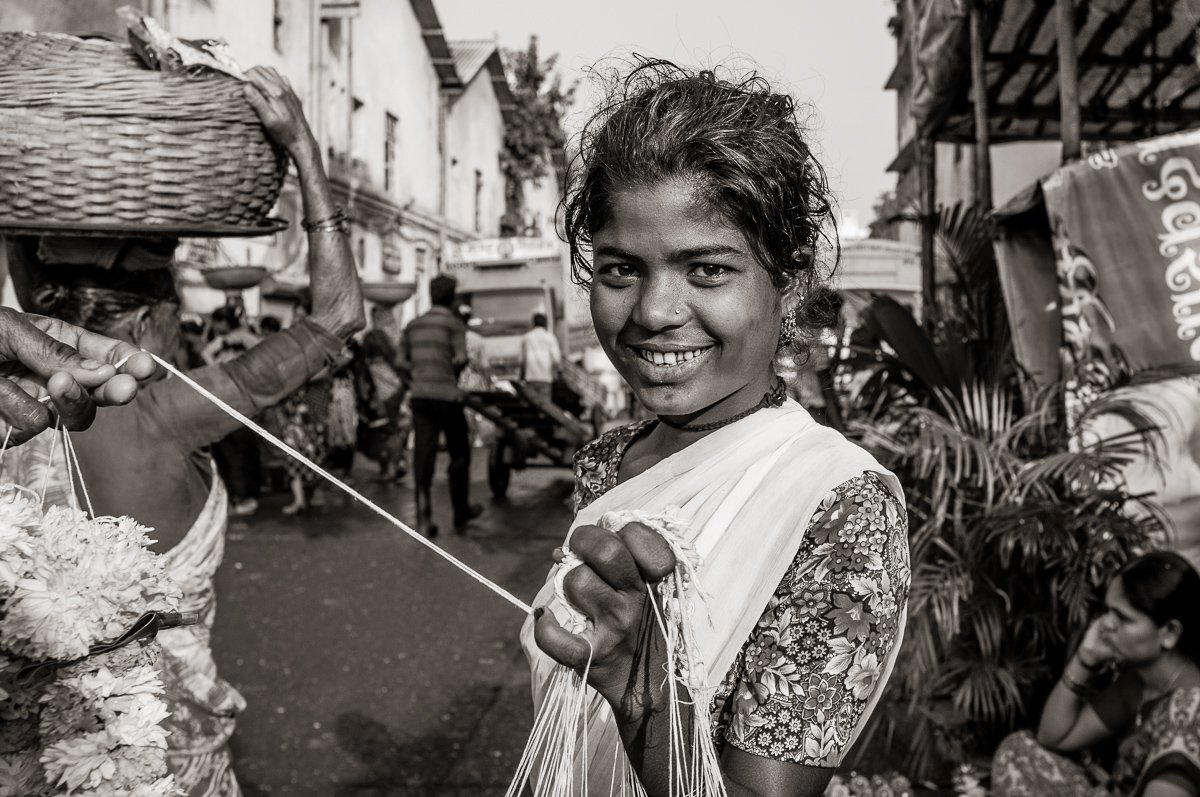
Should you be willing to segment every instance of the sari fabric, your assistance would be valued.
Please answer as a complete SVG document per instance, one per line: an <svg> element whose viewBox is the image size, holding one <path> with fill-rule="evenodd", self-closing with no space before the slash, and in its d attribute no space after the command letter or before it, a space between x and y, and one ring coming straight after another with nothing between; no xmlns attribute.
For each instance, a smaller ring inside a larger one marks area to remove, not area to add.
<svg viewBox="0 0 1200 797"><path fill-rule="evenodd" d="M172 715L163 722L168 732L168 767L189 797L238 797L241 793L233 771L232 758L228 743L236 727L236 716L247 706L243 697L233 686L219 677L212 653L210 640L216 609L214 578L223 558L228 511L228 493L214 469L212 491L202 511L184 539L164 555L167 573L178 583L182 590L181 611L195 613L201 618L198 624L162 631L157 638L163 650L162 664L165 695Z"/></svg>
<svg viewBox="0 0 1200 797"><path fill-rule="evenodd" d="M706 706L742 651L804 541L810 521L834 488L866 473L874 474L902 502L902 492L896 479L864 451L834 431L817 424L796 402L787 400L780 408L766 409L716 431L642 473L600 494L579 512L572 527L596 523L607 512L625 510L672 514L690 527L690 541L703 560L697 580L709 599L692 622L709 691L692 699ZM587 746L577 757L576 768L587 765L589 794L609 794L619 790L630 769L607 704L594 692L590 693ZM537 648L528 621L521 636L531 666L535 709L542 705L555 664ZM877 701L890 672L901 640L905 615L900 605L895 639L859 719L846 733L845 750L852 744ZM552 590L557 564L533 605L545 606L563 623L569 615ZM807 565L806 577L828 575L828 557L818 553ZM907 547L902 542L904 566L907 572Z"/></svg>
<svg viewBox="0 0 1200 797"><path fill-rule="evenodd" d="M240 797L241 792L234 775L228 742L246 702L237 690L218 676L209 641L215 613L214 577L223 558L229 495L210 458L211 489L202 510L182 540L163 555L165 571L181 590L180 612L194 613L201 619L198 624L162 631L156 636L162 651L160 671L170 715L162 724L168 732L168 768L188 797ZM76 489L66 462L62 432L47 431L16 449L5 452L0 469L0 478L37 490L46 503L85 509L82 491Z"/></svg>
<svg viewBox="0 0 1200 797"><path fill-rule="evenodd" d="M1116 763L1111 774L1083 767L1080 763L1040 746L1030 732L1024 731L1011 735L1000 746L993 760L992 783L994 797L1039 797L1050 793L1064 797L1141 797L1149 783L1162 777L1200 794L1200 687L1176 690L1141 707L1137 720L1120 742Z"/></svg>

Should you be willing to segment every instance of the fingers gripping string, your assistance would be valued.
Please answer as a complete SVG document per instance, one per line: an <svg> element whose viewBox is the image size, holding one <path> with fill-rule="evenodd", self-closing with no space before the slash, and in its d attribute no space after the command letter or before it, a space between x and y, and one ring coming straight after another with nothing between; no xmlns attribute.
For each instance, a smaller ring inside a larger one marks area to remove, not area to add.
<svg viewBox="0 0 1200 797"><path fill-rule="evenodd" d="M532 607L433 543L351 487L247 417L168 362L152 352L146 352L156 363L173 376L179 379L220 409L288 456L300 462L316 474L356 500L400 530L444 559L455 567L527 614L532 614Z"/></svg>

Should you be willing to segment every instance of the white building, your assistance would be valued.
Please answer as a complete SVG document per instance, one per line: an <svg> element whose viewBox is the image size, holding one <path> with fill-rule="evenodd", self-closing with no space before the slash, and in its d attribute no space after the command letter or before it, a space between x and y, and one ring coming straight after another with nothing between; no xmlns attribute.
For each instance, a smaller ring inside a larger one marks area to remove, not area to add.
<svg viewBox="0 0 1200 797"><path fill-rule="evenodd" d="M294 85L322 149L334 194L353 219L352 244L364 282L404 282L414 284L416 300L403 303L396 321L413 316L427 301L424 285L438 269L446 242L497 236L504 209L504 183L499 160L503 145L505 116L512 103L496 42L466 41L449 46L431 0L143 0L144 9L180 38L224 38L243 67L262 65L277 68ZM210 247L185 247L183 254L204 264L267 265L280 295L294 294L306 280L306 239L299 225L302 214L297 186L289 179L275 214L291 222L289 229L269 239L223 239L217 252ZM4 0L0 28L125 33L115 9L131 0L97 0L87 3L48 3L41 0ZM225 301L223 295L203 289L197 273L181 269L186 301L201 312ZM246 297L252 311L258 300L253 290Z"/></svg>

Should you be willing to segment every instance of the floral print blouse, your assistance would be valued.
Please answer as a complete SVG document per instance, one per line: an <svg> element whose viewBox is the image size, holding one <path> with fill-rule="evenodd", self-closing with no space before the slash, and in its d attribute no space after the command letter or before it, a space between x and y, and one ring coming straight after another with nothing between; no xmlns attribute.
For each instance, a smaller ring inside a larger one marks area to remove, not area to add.
<svg viewBox="0 0 1200 797"><path fill-rule="evenodd" d="M834 488L824 497L808 526L800 548L741 651L718 688L711 707L717 750L728 744L757 756L818 767L837 767L859 721L869 705L894 645L910 582L906 512L877 475L866 472ZM610 431L583 448L576 457L574 505L577 513L617 484L618 468L628 447L654 419Z"/></svg>

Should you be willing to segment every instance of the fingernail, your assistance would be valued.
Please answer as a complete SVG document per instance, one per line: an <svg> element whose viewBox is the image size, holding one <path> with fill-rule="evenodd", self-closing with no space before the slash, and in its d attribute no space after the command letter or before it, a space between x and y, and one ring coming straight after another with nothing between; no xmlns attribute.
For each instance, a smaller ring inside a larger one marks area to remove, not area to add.
<svg viewBox="0 0 1200 797"><path fill-rule="evenodd" d="M545 607L539 607L534 609L533 616L535 621L539 620L545 612Z"/></svg>
<svg viewBox="0 0 1200 797"><path fill-rule="evenodd" d="M72 401L80 399L82 396L82 387L76 382L72 382L72 384L64 394L65 398Z"/></svg>
<svg viewBox="0 0 1200 797"><path fill-rule="evenodd" d="M100 362L92 359L84 359L80 364L84 369L91 370L96 370L104 367L105 363Z"/></svg>

